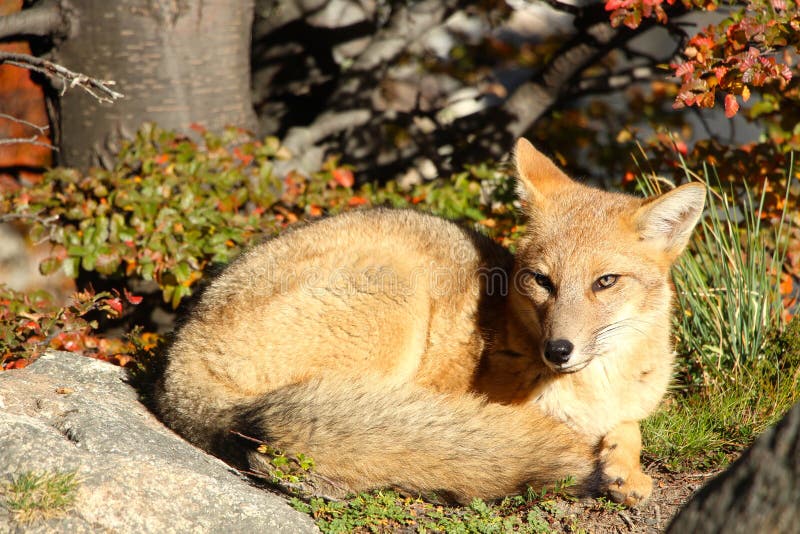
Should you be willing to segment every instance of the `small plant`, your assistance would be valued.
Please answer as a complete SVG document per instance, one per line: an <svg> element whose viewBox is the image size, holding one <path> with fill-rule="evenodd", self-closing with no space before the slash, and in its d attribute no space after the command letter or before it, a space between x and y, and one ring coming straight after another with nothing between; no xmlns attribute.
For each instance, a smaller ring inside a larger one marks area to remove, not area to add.
<svg viewBox="0 0 800 534"><path fill-rule="evenodd" d="M601 496L595 499L595 507L600 510L608 512L618 512L626 510L626 506L622 504L613 501L607 498Z"/></svg>
<svg viewBox="0 0 800 534"><path fill-rule="evenodd" d="M782 303L780 286L787 241L784 234L786 215L784 211L776 228L776 236L768 236L768 231L761 226L763 218L764 194L757 204L746 187L738 210L735 209L728 195L716 194L710 197L709 215L701 226L702 236L695 242L692 252L678 263L675 273L678 299L682 312L678 317L682 346L702 358L704 370L717 378L731 372L736 373L743 365L752 364L762 357L765 342L771 333L782 329Z"/></svg>
<svg viewBox="0 0 800 534"><path fill-rule="evenodd" d="M79 484L75 471L62 473L50 473L26 472L16 476L2 487L0 493L4 505L11 513L14 520L19 523L30 523L40 519L45 519L61 515L67 512L73 505Z"/></svg>
<svg viewBox="0 0 800 534"><path fill-rule="evenodd" d="M130 343L119 339L98 337L92 332L98 328L98 320L90 317L93 313L104 317L117 317L123 310L124 302L133 303L138 301L127 293L122 297L111 292L94 293L91 289L75 293L64 306L55 304L48 292L40 291L25 294L11 290L0 284L0 364L4 370L24 367L48 348L70 351L80 351L92 356L122 365L129 361L134 348Z"/></svg>
<svg viewBox="0 0 800 534"><path fill-rule="evenodd" d="M321 531L328 533L351 532L394 532L399 530L424 533L431 532L462 533L494 533L517 532L536 534L548 533L553 531L547 517L562 517L556 499L567 497L566 490L575 484L573 479L558 482L554 487L535 491L529 488L524 495L507 497L496 503L489 503L477 498L464 507L450 507L408 496L403 496L393 491L382 491L360 494L344 501L333 501L315 497L308 500L293 498L290 502L295 509L313 516Z"/></svg>

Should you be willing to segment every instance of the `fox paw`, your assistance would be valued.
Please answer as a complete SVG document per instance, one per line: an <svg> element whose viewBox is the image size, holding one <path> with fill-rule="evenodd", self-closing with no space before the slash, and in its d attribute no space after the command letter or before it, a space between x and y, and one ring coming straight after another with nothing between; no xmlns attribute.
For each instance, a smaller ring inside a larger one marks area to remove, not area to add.
<svg viewBox="0 0 800 534"><path fill-rule="evenodd" d="M610 480L607 490L608 495L614 502L630 506L636 506L645 502L651 496L653 483L651 477L638 470L625 473L615 473L615 469L607 469L605 473Z"/></svg>

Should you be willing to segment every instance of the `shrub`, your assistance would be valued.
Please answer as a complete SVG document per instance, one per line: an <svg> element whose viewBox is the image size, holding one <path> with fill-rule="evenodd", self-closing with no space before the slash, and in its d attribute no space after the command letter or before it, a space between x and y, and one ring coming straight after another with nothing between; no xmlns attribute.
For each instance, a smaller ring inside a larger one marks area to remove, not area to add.
<svg viewBox="0 0 800 534"><path fill-rule="evenodd" d="M124 302L135 303L138 299L126 293L123 298L117 294L105 292L95 294L92 290L81 291L74 294L64 306L54 303L51 296L45 291L38 291L25 294L0 285L0 366L4 369L21 368L48 348L80 352L121 365L125 364L131 359L126 355L135 351L132 342L120 339L99 337L94 333L98 326L97 320L89 317L94 313L107 317L117 317L123 312Z"/></svg>

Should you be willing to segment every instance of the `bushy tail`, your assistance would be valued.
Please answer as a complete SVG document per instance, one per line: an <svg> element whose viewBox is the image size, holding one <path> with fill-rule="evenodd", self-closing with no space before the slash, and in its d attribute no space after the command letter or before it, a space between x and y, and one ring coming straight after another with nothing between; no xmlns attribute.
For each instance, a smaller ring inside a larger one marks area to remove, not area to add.
<svg viewBox="0 0 800 534"><path fill-rule="evenodd" d="M487 403L477 397L442 395L422 388L409 386L378 387L373 383L324 379L296 384L279 389L242 404L230 417L220 418L232 427L218 430L218 436L226 442L218 450L229 456L237 433L266 443L282 451L301 452L314 460L316 473L353 491L384 487L396 487L417 494L440 493L461 502L467 502L476 497L489 499L520 492L528 485L539 489L571 476L576 479L578 492L594 492L601 483L594 444L583 442L566 427L528 407L514 407ZM246 455L255 470L265 458L252 450ZM247 446L240 438L236 447Z"/></svg>

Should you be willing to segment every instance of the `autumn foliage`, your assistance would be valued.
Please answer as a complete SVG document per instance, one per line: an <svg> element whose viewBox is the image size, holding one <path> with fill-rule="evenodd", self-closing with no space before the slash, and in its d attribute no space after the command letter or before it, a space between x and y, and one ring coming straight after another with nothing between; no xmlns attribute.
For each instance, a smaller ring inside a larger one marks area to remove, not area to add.
<svg viewBox="0 0 800 534"><path fill-rule="evenodd" d="M749 0L743 4L735 4L731 7L716 0L680 0L687 10L698 7L712 11L722 6L734 11L720 23L708 26L689 39L683 48L683 60L670 65L680 82L680 87L674 106L678 109L686 106L713 107L718 94L723 96L725 113L730 119L740 108L738 98L747 103L753 90L769 86L770 90L785 91L792 79L793 58L791 53L800 43L800 13L794 0ZM638 28L645 19L653 19L665 25L670 21L665 6L673 6L678 0L608 0L605 5L613 25L623 24L632 29Z"/></svg>

